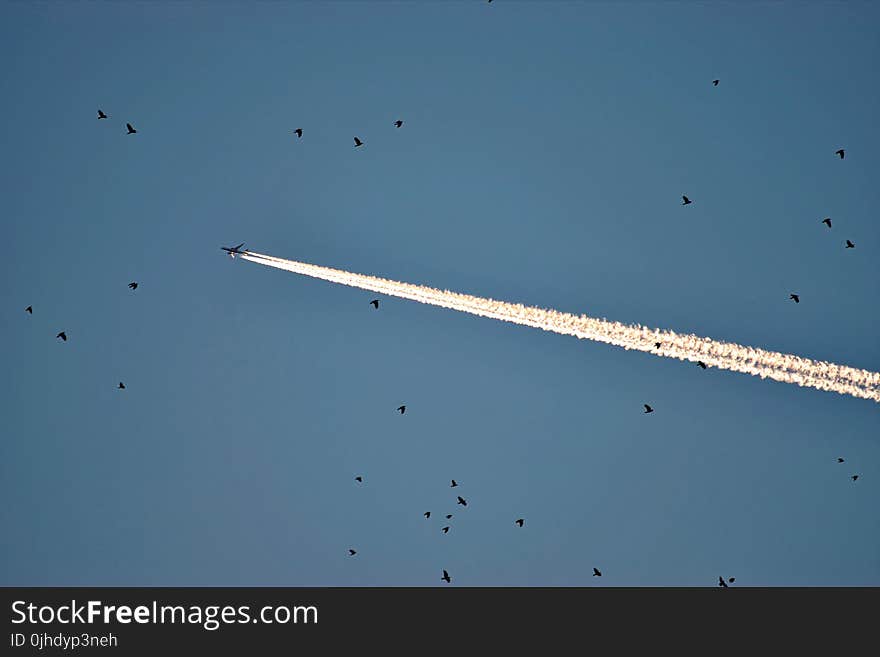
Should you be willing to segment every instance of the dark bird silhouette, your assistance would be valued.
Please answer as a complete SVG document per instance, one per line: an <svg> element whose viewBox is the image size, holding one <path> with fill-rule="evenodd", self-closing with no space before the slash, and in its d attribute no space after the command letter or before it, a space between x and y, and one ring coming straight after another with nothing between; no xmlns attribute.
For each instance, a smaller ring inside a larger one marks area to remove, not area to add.
<svg viewBox="0 0 880 657"><path fill-rule="evenodd" d="M128 134L136 134L137 132L130 123L126 123L127 133Z"/></svg>
<svg viewBox="0 0 880 657"><path fill-rule="evenodd" d="M399 128L403 125L403 121L402 120L398 120L393 124L398 128Z"/></svg>
<svg viewBox="0 0 880 657"><path fill-rule="evenodd" d="M831 228L832 226L832 222L831 218L826 218L822 220L822 223L826 224L828 228Z"/></svg>
<svg viewBox="0 0 880 657"><path fill-rule="evenodd" d="M458 496L457 499L458 500L457 503L464 506L467 506L467 503L465 499L460 496Z"/></svg>
<svg viewBox="0 0 880 657"><path fill-rule="evenodd" d="M294 132L298 138L301 138L303 133L303 130L300 128L298 128L294 130Z"/></svg>
<svg viewBox="0 0 880 657"><path fill-rule="evenodd" d="M644 404L645 410L644 412L646 413L650 413L654 411L654 409L650 406L646 404Z"/></svg>
<svg viewBox="0 0 880 657"><path fill-rule="evenodd" d="M698 361L698 365L703 369L707 369L707 365L702 361Z"/></svg>
<svg viewBox="0 0 880 657"><path fill-rule="evenodd" d="M447 526L442 528L442 532L445 534L448 533L448 532L450 528L451 527Z"/></svg>
<svg viewBox="0 0 880 657"><path fill-rule="evenodd" d="M687 196L683 195L682 198L683 200L682 205L684 205L691 204L692 202Z"/></svg>
<svg viewBox="0 0 880 657"><path fill-rule="evenodd" d="M350 556L354 556L356 553L357 552L353 549L348 549Z"/></svg>
<svg viewBox="0 0 880 657"><path fill-rule="evenodd" d="M728 586L726 582L724 581L723 577L719 576L719 587L727 588Z"/></svg>
<svg viewBox="0 0 880 657"><path fill-rule="evenodd" d="M360 482L364 481L363 480L362 476L359 475L355 477L355 480L360 483Z"/></svg>
<svg viewBox="0 0 880 657"><path fill-rule="evenodd" d="M602 574L598 569L594 567L593 570L593 576L602 576Z"/></svg>
<svg viewBox="0 0 880 657"><path fill-rule="evenodd" d="M728 580L729 583L734 583L735 581L735 577L729 577Z"/></svg>
<svg viewBox="0 0 880 657"><path fill-rule="evenodd" d="M848 239L846 241L846 247L844 248L855 248L855 244Z"/></svg>
<svg viewBox="0 0 880 657"><path fill-rule="evenodd" d="M854 482L858 480L859 476L858 474L854 474L856 475L852 475L852 477L851 477Z"/></svg>
<svg viewBox="0 0 880 657"><path fill-rule="evenodd" d="M453 514L448 514L444 517L446 517L446 519L451 519L453 516Z"/></svg>
<svg viewBox="0 0 880 657"><path fill-rule="evenodd" d="M423 514L426 519L430 518L431 512L429 511Z"/></svg>
<svg viewBox="0 0 880 657"><path fill-rule="evenodd" d="M449 583L451 582L451 578L446 570L443 570L443 575L441 579L446 582Z"/></svg>
<svg viewBox="0 0 880 657"><path fill-rule="evenodd" d="M118 389L125 389L125 386L123 382L119 382L118 387Z"/></svg>
<svg viewBox="0 0 880 657"><path fill-rule="evenodd" d="M654 343L655 348L659 348L658 349L661 347L661 343L659 342L655 342L657 343Z"/></svg>
<svg viewBox="0 0 880 657"><path fill-rule="evenodd" d="M524 519L520 518L515 521L515 525L516 524L520 527L522 527L524 523Z"/></svg>
<svg viewBox="0 0 880 657"><path fill-rule="evenodd" d="M406 409L406 405L402 405L396 409L402 414L404 414Z"/></svg>
<svg viewBox="0 0 880 657"><path fill-rule="evenodd" d="M33 313L32 306L28 306L25 310L27 313L31 314Z"/></svg>
<svg viewBox="0 0 880 657"><path fill-rule="evenodd" d="M378 309L379 305L379 300L374 300L369 303L375 307L375 309Z"/></svg>
<svg viewBox="0 0 880 657"><path fill-rule="evenodd" d="M714 86L718 86L720 80L716 79L712 81Z"/></svg>
<svg viewBox="0 0 880 657"><path fill-rule="evenodd" d="M799 295L797 294L790 294L790 299L795 301L795 303L799 303Z"/></svg>
<svg viewBox="0 0 880 657"><path fill-rule="evenodd" d="M457 482L453 479L451 482L450 487L456 487L458 486Z"/></svg>
<svg viewBox="0 0 880 657"><path fill-rule="evenodd" d="M60 338L63 339L61 340L66 342L67 341L67 337L65 332L63 330L56 335L56 338Z"/></svg>
<svg viewBox="0 0 880 657"><path fill-rule="evenodd" d="M98 111L98 119L105 119L108 117L107 116L100 108Z"/></svg>
<svg viewBox="0 0 880 657"><path fill-rule="evenodd" d="M844 159L845 154L845 150L844 149L840 149L835 152L835 154L836 154L841 158L839 159Z"/></svg>
<svg viewBox="0 0 880 657"><path fill-rule="evenodd" d="M837 460L838 463L843 463L844 461L845 460L841 457L838 457Z"/></svg>
<svg viewBox="0 0 880 657"><path fill-rule="evenodd" d="M128 287L133 290L136 290L138 286L138 283L136 282L133 282L129 283Z"/></svg>
<svg viewBox="0 0 880 657"><path fill-rule="evenodd" d="M358 137L354 137L355 147L359 147L363 145L363 143Z"/></svg>

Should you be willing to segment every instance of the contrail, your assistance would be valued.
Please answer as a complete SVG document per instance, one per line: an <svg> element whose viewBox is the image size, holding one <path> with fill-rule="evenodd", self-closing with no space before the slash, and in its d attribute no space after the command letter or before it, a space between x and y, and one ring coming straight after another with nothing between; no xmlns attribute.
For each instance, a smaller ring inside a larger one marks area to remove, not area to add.
<svg viewBox="0 0 880 657"><path fill-rule="evenodd" d="M692 362L701 361L707 365L775 380L880 402L880 373L741 345L698 336L576 315L479 297L289 260L248 251L240 257L252 262L336 283L441 307L613 345Z"/></svg>

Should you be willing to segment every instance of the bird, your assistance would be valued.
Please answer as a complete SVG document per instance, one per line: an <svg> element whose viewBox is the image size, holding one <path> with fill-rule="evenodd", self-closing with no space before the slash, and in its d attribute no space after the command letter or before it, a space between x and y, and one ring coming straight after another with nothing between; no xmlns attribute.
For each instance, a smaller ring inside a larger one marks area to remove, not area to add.
<svg viewBox="0 0 880 657"><path fill-rule="evenodd" d="M66 342L67 341L67 337L65 332L63 330L56 335L56 338L60 338L63 339L61 340Z"/></svg>
<svg viewBox="0 0 880 657"><path fill-rule="evenodd" d="M524 519L520 518L515 521L515 525L516 524L520 527L522 527L524 523Z"/></svg>
<svg viewBox="0 0 880 657"><path fill-rule="evenodd" d="M457 482L453 479L451 482L450 487L456 487L458 486Z"/></svg>
<svg viewBox="0 0 880 657"><path fill-rule="evenodd" d="M702 361L698 361L698 365L703 369L707 369L707 365Z"/></svg>
<svg viewBox="0 0 880 657"><path fill-rule="evenodd" d="M691 204L692 202L687 196L683 195L682 197L683 201L682 205L684 205Z"/></svg>
<svg viewBox="0 0 880 657"><path fill-rule="evenodd" d="M362 476L359 475L355 477L355 480L360 483L360 482L364 481L363 480Z"/></svg>
<svg viewBox="0 0 880 657"><path fill-rule="evenodd" d="M123 382L119 382L118 387L118 389L125 389L125 386Z"/></svg>
<svg viewBox="0 0 880 657"><path fill-rule="evenodd" d="M837 460L838 463L842 463L844 462L844 458L840 457L838 457Z"/></svg>
<svg viewBox="0 0 880 657"><path fill-rule="evenodd" d="M98 109L98 119L106 119L107 117L107 115L100 109Z"/></svg>
<svg viewBox="0 0 880 657"><path fill-rule="evenodd" d="M356 553L357 552L353 549L348 549L350 556L354 556Z"/></svg>
<svg viewBox="0 0 880 657"><path fill-rule="evenodd" d="M848 239L846 241L846 247L844 248L855 248L855 246L853 242Z"/></svg>
<svg viewBox="0 0 880 657"><path fill-rule="evenodd" d="M729 577L728 580L728 582L733 583L735 582L735 577Z"/></svg>
<svg viewBox="0 0 880 657"><path fill-rule="evenodd" d="M402 405L396 409L402 414L404 414L406 409L406 405Z"/></svg>
<svg viewBox="0 0 880 657"><path fill-rule="evenodd" d="M654 411L654 409L650 406L648 404L644 404L645 410L644 412L646 413L650 413Z"/></svg>
<svg viewBox="0 0 880 657"><path fill-rule="evenodd" d="M594 567L593 570L593 576L602 576L602 574L598 569Z"/></svg>
<svg viewBox="0 0 880 657"><path fill-rule="evenodd" d="M790 294L790 299L794 300L796 302L794 303L799 303L799 295L797 294Z"/></svg>
<svg viewBox="0 0 880 657"><path fill-rule="evenodd" d="M426 519L430 518L431 512L429 511L423 514Z"/></svg>
<svg viewBox="0 0 880 657"><path fill-rule="evenodd" d="M839 159L844 159L845 154L845 150L844 149L840 149L835 152L835 154L836 154L841 158Z"/></svg>
<svg viewBox="0 0 880 657"><path fill-rule="evenodd" d="M446 517L446 519L451 519L453 516L453 514L448 514L444 517Z"/></svg>
<svg viewBox="0 0 880 657"><path fill-rule="evenodd" d="M858 480L859 476L860 475L856 474L851 476L852 481L854 481L854 482Z"/></svg>
<svg viewBox="0 0 880 657"><path fill-rule="evenodd" d="M399 128L403 125L403 121L402 120L398 120L393 124L398 128Z"/></svg>
<svg viewBox="0 0 880 657"><path fill-rule="evenodd" d="M444 568L443 572L443 576L441 578L442 580L448 582L446 583L450 583L451 579L447 571Z"/></svg>
<svg viewBox="0 0 880 657"><path fill-rule="evenodd" d="M726 582L724 581L723 577L719 576L719 587L727 588L728 586Z"/></svg>
<svg viewBox="0 0 880 657"><path fill-rule="evenodd" d="M133 290L136 290L138 286L138 283L136 282L133 282L129 283L128 287Z"/></svg>
<svg viewBox="0 0 880 657"><path fill-rule="evenodd" d="M137 132L130 123L126 123L127 133L128 134L134 134Z"/></svg>
<svg viewBox="0 0 880 657"><path fill-rule="evenodd" d="M30 313L28 314L33 314L32 306L28 306L25 310L25 312Z"/></svg>
<svg viewBox="0 0 880 657"><path fill-rule="evenodd" d="M830 217L823 219L821 223L822 223L826 224L828 228L831 228L832 226L832 221Z"/></svg>
<svg viewBox="0 0 880 657"><path fill-rule="evenodd" d="M655 348L659 348L658 349L661 347L661 343L659 342L655 342L654 344Z"/></svg>
<svg viewBox="0 0 880 657"><path fill-rule="evenodd" d="M354 137L355 147L359 147L363 145L363 143L358 137Z"/></svg>
<svg viewBox="0 0 880 657"><path fill-rule="evenodd" d="M450 528L451 527L447 526L441 529L444 534L448 533L448 532Z"/></svg>
<svg viewBox="0 0 880 657"><path fill-rule="evenodd" d="M464 506L467 506L467 503L465 499L460 496L458 496L457 499L458 500L457 503Z"/></svg>
<svg viewBox="0 0 880 657"><path fill-rule="evenodd" d="M379 305L379 300L374 300L369 303L375 307L375 309L378 309Z"/></svg>
<svg viewBox="0 0 880 657"><path fill-rule="evenodd" d="M720 80L716 79L712 81L714 86L718 86Z"/></svg>
<svg viewBox="0 0 880 657"><path fill-rule="evenodd" d="M298 138L301 138L303 133L303 130L300 128L298 128L294 130L294 132Z"/></svg>

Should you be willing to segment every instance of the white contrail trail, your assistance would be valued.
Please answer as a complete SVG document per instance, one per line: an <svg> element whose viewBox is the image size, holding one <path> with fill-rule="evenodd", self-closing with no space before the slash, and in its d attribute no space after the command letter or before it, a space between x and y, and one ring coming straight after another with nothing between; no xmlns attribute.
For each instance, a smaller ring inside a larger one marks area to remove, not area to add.
<svg viewBox="0 0 880 657"><path fill-rule="evenodd" d="M681 360L701 361L707 365L779 381L831 391L880 402L880 373L795 356L692 335L575 315L489 299L293 261L248 251L241 257L252 262L332 282L468 313L623 347Z"/></svg>

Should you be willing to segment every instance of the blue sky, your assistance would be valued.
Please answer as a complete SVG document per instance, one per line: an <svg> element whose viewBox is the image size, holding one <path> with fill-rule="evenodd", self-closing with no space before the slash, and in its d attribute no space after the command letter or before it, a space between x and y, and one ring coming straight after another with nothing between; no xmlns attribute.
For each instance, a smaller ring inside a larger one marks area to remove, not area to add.
<svg viewBox="0 0 880 657"><path fill-rule="evenodd" d="M263 253L479 295L703 335L880 371L880 267L878 89L872 82L880 56L880 8L870 3L473 2L136 3L4 3L0 9L3 259L0 265L3 442L0 454L0 583L7 585L123 585L440 586L444 567L456 586L713 586L721 574L744 586L880 584L880 407L871 402L730 373L388 298L374 312L371 294L225 258L218 247L242 242Z"/></svg>

